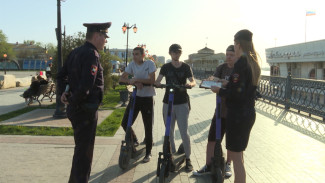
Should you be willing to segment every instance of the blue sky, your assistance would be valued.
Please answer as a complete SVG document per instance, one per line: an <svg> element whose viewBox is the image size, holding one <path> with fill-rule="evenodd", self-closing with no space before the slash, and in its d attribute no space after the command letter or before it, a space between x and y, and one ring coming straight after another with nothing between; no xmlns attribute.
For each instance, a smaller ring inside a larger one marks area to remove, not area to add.
<svg viewBox="0 0 325 183"><path fill-rule="evenodd" d="M325 18L325 0L296 1L292 0L275 0L271 1L249 0L230 0L226 1L208 0L123 0L117 1L109 0L67 0L61 3L62 30L65 24L67 35L72 35L80 31L85 32L86 28L82 26L83 23L104 22L111 21L112 25L109 31L108 48L126 48L126 34L123 34L121 28L124 22L137 25L138 33L129 32L129 48L133 48L139 44L146 44L150 54L165 56L168 60L168 47L174 43L182 44L183 50L182 60L187 59L189 54L195 53L206 45L217 53L224 52L226 47L233 43L233 35L240 29L250 29L254 34L253 40L257 50L265 62L265 48L305 42L305 26L306 24L307 41L325 39L325 27L323 23ZM0 29L4 32L11 43L27 40L35 40L36 42L56 44L55 29L57 25L57 0L11 0L1 2ZM307 17L304 15L307 10L316 11L316 15Z"/></svg>

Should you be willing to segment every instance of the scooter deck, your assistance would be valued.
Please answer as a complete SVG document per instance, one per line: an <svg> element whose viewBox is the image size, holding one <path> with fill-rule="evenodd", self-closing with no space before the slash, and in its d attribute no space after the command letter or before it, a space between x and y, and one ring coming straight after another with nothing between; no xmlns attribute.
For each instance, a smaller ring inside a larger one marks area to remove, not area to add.
<svg viewBox="0 0 325 183"><path fill-rule="evenodd" d="M181 167L182 165L185 161L186 157L184 153L180 154L178 153L174 153L173 156L173 162L175 166L175 168L172 168L171 171L172 172L178 171Z"/></svg>
<svg viewBox="0 0 325 183"><path fill-rule="evenodd" d="M145 144L141 144L136 147L135 148L136 151L132 153L131 158L134 159L141 155L144 151L145 153L146 147L146 145Z"/></svg>

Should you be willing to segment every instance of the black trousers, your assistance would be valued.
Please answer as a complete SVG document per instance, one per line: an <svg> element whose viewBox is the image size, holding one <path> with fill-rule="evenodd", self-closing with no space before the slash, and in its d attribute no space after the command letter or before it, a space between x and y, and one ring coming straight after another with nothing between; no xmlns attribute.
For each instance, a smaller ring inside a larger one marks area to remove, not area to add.
<svg viewBox="0 0 325 183"><path fill-rule="evenodd" d="M74 137L75 145L71 171L69 181L69 183L87 183L89 179L90 175L93 156L94 147L96 131L98 116L98 112L93 112L85 111L80 109L74 109L68 106L68 117L71 122L74 132Z"/></svg>
<svg viewBox="0 0 325 183"><path fill-rule="evenodd" d="M146 155L150 154L151 152L153 140L152 134L153 116L154 112L153 110L154 102L153 97L139 97L137 96L136 98L133 116L132 125L137 117L139 112L141 111L142 116L145 130L145 135L146 151ZM124 114L124 116L122 122L122 126L124 130L125 131L126 131L128 120L129 112L131 107L130 105L130 101L129 103ZM133 139L137 140L137 138L132 128L131 129L131 134Z"/></svg>

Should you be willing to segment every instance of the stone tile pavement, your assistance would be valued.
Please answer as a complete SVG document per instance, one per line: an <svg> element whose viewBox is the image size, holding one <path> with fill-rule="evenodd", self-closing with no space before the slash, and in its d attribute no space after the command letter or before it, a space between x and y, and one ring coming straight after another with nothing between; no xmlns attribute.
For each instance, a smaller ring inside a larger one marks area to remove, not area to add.
<svg viewBox="0 0 325 183"><path fill-rule="evenodd" d="M277 182L311 182L320 183L325 181L325 140L308 134L287 124L286 113L271 105L260 102L257 105L257 119L252 131L248 147L244 154L248 183ZM15 182L67 182L71 165L74 144L72 137L46 137L24 136L8 136L0 135L0 183ZM124 137L124 131L120 128L114 137L96 137L94 159L90 182L95 183L118 182L157 182L156 173L158 153L162 150L163 136L165 128L162 119L162 98L165 90L157 89L157 95L155 101L154 143L151 162L142 163L143 154L136 159L132 161L128 169L123 171L118 167L118 160L121 141ZM189 120L189 132L191 137L192 153L191 157L194 168L198 169L205 164L205 152L210 122L215 108L215 94L207 90L196 88L189 90L192 108ZM170 174L169 181L174 183L187 182L207 183L211 182L209 176L195 177L190 173L186 173L183 167L179 172ZM143 139L143 126L140 114L134 126L138 138ZM177 128L176 127L176 146L182 142ZM233 176L224 182L234 182Z"/></svg>

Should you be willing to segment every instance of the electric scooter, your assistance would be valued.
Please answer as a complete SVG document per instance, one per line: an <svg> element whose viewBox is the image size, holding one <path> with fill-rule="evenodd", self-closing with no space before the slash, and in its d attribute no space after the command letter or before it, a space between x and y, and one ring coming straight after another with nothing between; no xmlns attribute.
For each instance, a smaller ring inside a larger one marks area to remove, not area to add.
<svg viewBox="0 0 325 183"><path fill-rule="evenodd" d="M141 154L145 149L146 146L143 144L138 145L140 146L135 147L134 144L134 140L131 134L133 116L136 98L137 89L134 85L133 87L133 91L130 100L130 108L129 112L127 125L125 137L125 140L122 140L121 149L120 148L119 165L122 170L126 169L128 166L131 158L134 158ZM124 83L120 83L120 85L127 85ZM147 84L146 84L142 84L145 86L151 86Z"/></svg>
<svg viewBox="0 0 325 183"><path fill-rule="evenodd" d="M181 85L168 84L166 85L163 84L158 87L156 86L158 88L166 88L166 87L170 88L169 90L168 109L166 122L165 127L166 125L163 147L163 152L159 152L158 162L157 166L157 170L156 173L159 178L159 183L165 183L170 171L173 172L179 170L181 166L185 161L186 158L185 155L184 149L182 144L181 144L176 153L172 154L171 151L171 146L169 137L170 131L171 115L173 106L174 96L174 89L177 88L185 88L189 89L192 87L188 87Z"/></svg>
<svg viewBox="0 0 325 183"><path fill-rule="evenodd" d="M221 142L221 97L217 95L217 99L216 116L216 142L214 150L214 157L212 157L211 166L211 176L212 182L221 183L225 182L224 181L225 173L225 159L223 156Z"/></svg>
<svg viewBox="0 0 325 183"><path fill-rule="evenodd" d="M211 176L212 182L218 183L222 183L224 182L225 172L225 159L223 156L221 142L221 98L218 94L217 96L216 101L216 109L215 113L216 117L216 143L214 149L214 155L211 159ZM210 89L211 87L212 86L203 85L205 84L201 83L200 88ZM209 83L212 81L206 81L205 82Z"/></svg>

